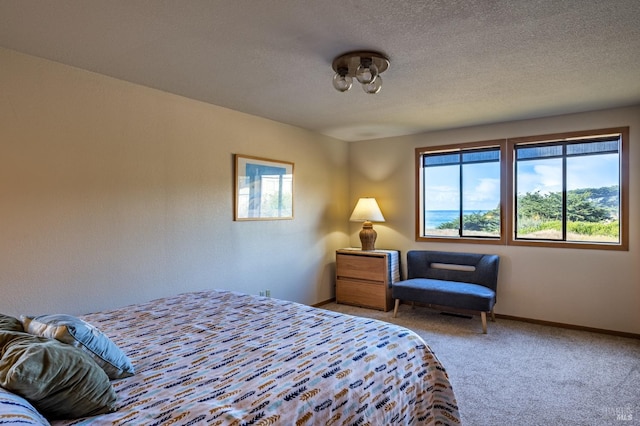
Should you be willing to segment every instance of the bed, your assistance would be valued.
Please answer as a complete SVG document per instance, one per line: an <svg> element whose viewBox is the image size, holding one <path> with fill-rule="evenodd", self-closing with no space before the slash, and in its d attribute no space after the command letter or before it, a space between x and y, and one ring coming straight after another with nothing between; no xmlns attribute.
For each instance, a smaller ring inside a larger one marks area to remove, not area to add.
<svg viewBox="0 0 640 426"><path fill-rule="evenodd" d="M135 369L135 373L109 382L117 398L111 412L82 418L49 420L52 426L73 425L321 425L460 424L456 400L445 370L435 355L418 335L407 329L385 322L347 315L291 302L230 291L214 290L182 294L132 306L86 315L80 318L102 332L126 355ZM4 414L8 418L7 405L0 405L0 425Z"/></svg>

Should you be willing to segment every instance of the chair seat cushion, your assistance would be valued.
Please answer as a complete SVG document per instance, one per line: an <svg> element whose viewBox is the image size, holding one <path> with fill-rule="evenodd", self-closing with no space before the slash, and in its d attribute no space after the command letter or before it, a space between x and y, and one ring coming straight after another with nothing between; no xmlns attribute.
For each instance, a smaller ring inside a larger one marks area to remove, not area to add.
<svg viewBox="0 0 640 426"><path fill-rule="evenodd" d="M393 284L392 289L392 296L394 299L407 300L429 304L445 306L462 309L487 312L492 310L495 303L495 292L487 287L481 285L475 284L441 280L421 278L414 278L407 280L398 282Z"/></svg>

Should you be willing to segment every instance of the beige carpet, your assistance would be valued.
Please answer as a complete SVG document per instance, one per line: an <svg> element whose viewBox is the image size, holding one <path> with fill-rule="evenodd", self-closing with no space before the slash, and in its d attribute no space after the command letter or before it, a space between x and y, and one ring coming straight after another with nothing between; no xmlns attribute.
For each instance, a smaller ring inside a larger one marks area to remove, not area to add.
<svg viewBox="0 0 640 426"><path fill-rule="evenodd" d="M436 354L448 372L458 403L463 424L468 426L485 425L595 425L640 425L640 340L500 319L488 323L488 334L483 336L479 317L467 318L445 315L427 308L402 305L396 319L392 318L392 312L383 312L332 303L321 307L353 315L378 319L407 327L419 334Z"/></svg>

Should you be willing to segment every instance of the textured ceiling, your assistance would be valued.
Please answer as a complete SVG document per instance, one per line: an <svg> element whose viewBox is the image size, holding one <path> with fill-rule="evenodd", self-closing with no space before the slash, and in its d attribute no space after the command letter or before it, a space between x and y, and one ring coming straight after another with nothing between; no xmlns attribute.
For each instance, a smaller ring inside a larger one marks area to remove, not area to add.
<svg viewBox="0 0 640 426"><path fill-rule="evenodd" d="M361 140L481 124L640 104L640 0L321 0L184 0L180 1L100 0L0 0L0 46L191 98L308 129L344 140ZM369 96L356 86L344 94L334 90L331 83L333 58L350 50L378 50L389 56L391 65L383 75L384 83L381 93Z"/></svg>

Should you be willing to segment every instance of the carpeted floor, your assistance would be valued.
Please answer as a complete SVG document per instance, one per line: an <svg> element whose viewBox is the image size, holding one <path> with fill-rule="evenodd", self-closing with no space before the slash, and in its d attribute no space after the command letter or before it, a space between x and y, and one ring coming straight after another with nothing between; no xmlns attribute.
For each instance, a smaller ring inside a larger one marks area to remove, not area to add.
<svg viewBox="0 0 640 426"><path fill-rule="evenodd" d="M504 425L595 425L640 425L640 340L574 330L570 330L509 320L497 319L495 323L488 321L488 335L482 334L480 317L468 318L444 315L437 311L422 307L412 308L408 305L401 305L397 318L392 318L392 312L384 312L332 303L322 308L354 315L378 319L407 327L418 333L434 351L447 370L458 402L463 423L468 426L487 425L495 426Z"/></svg>

